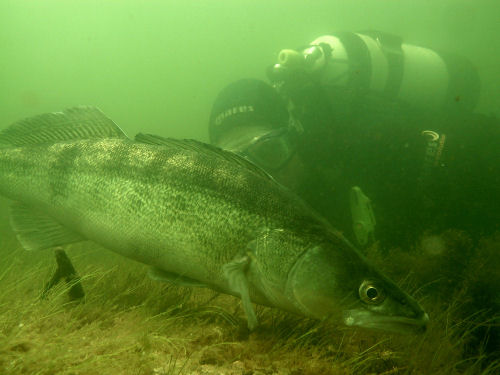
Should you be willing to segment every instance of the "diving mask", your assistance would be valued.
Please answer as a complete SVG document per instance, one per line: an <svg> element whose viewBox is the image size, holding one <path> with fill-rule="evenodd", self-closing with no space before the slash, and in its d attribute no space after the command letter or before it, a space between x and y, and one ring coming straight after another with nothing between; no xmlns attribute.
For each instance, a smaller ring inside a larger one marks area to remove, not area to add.
<svg viewBox="0 0 500 375"><path fill-rule="evenodd" d="M261 136L253 138L247 146L242 150L239 153L264 169L274 171L281 169L289 160L292 156L294 152L291 139L290 132L287 128L279 128Z"/></svg>
<svg viewBox="0 0 500 375"><path fill-rule="evenodd" d="M251 161L260 167L267 171L276 171L282 168L290 159L295 151L292 133L287 127L284 127L271 130L267 127L243 127L235 129L222 140L217 145L222 148L236 153Z"/></svg>

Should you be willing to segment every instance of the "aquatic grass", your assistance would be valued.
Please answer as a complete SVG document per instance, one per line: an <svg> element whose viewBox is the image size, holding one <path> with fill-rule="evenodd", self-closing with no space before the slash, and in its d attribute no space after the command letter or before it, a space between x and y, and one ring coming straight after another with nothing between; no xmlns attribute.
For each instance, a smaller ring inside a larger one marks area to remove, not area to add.
<svg viewBox="0 0 500 375"><path fill-rule="evenodd" d="M146 325L140 311L141 305L122 307L116 307L116 301L120 298L108 299L107 293L90 293L83 303L62 302L71 285L60 284L56 286L45 299L39 299L39 293L31 293L30 298L23 300L23 304L15 306L17 314L9 314L16 317L15 326L8 335L2 332L1 352L7 354L1 362L2 373L18 373L22 372L50 374L57 373L107 373L112 368L126 372L131 365L131 358L122 365L123 358L147 347L162 348L173 356L180 345L171 345L175 339L165 340L163 336L145 334L144 329L153 327ZM101 272L96 271L81 278L89 292L103 291L103 285L117 277L117 272L112 269ZM134 367L145 373L152 369L147 361L147 365L137 360L138 355L132 355ZM30 277L25 277L22 283L17 282L15 287L10 289L19 291L26 288ZM149 345L143 345L145 339L137 340L137 336L148 336ZM102 335L109 330L113 330L114 335ZM98 371L104 363L108 370ZM72 347L70 351L61 349L68 345ZM72 371L65 371L69 363ZM43 279L43 275L37 275L36 279ZM33 370L38 366L44 370ZM183 357L186 349L180 351ZM163 368L170 368L163 364Z"/></svg>
<svg viewBox="0 0 500 375"><path fill-rule="evenodd" d="M428 270L410 269L410 265L427 263L432 266L433 261L412 258L414 254L401 254L409 262L402 265L393 251L394 276L409 290L414 290L428 311L431 321L426 334L418 336L390 335L379 332L346 328L331 322L318 322L266 307L255 306L261 326L253 333L244 332L244 316L239 299L208 290L185 288L149 280L145 266L107 253L97 246L87 243L69 247L68 254L80 276L87 297L80 301L69 301L67 293L72 285L57 284L44 298L40 298L41 291L54 268L53 255L51 251L38 254L26 253L18 247L0 250L6 253L0 266L0 374L103 374L108 373L161 375L248 374L309 375L326 374L470 374L493 375L500 370L500 362L491 358L483 342L473 346L479 331L499 328L499 320L484 310L471 310L471 291L476 284L472 281L457 280L459 288L455 291L446 283L425 278L432 273ZM494 254L498 246L488 242L488 253Z"/></svg>
<svg viewBox="0 0 500 375"><path fill-rule="evenodd" d="M342 366L347 368L354 373L365 373L373 370L374 363L379 362L381 358L381 354L383 351L379 348L389 339L382 339L366 349L361 352L356 354L350 358L342 362ZM386 353L385 357L389 357Z"/></svg>

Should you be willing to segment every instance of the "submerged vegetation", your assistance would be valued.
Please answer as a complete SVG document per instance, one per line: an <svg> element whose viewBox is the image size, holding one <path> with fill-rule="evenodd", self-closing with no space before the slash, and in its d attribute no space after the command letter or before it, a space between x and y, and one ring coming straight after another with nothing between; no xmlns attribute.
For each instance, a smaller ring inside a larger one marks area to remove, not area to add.
<svg viewBox="0 0 500 375"><path fill-rule="evenodd" d="M380 264L425 306L431 318L427 332L422 335L390 335L374 331L350 329L331 323L308 320L273 309L257 306L257 313L262 326L250 335L245 329L244 315L238 299L203 289L189 289L152 281L147 277L145 268L88 243L74 245L67 250L81 276L86 295L84 302L69 301L67 292L71 285L58 284L45 298L40 298L41 292L54 267L52 252L29 253L21 249L14 239L3 243L3 259L0 270L0 374L235 374L459 374L494 374L499 372L498 345L500 325L498 311L498 259L494 256L500 252L500 237L490 237L475 245L463 233L449 231L438 237L423 239L419 247L409 252L396 249L383 255L376 245L367 250L369 257Z"/></svg>

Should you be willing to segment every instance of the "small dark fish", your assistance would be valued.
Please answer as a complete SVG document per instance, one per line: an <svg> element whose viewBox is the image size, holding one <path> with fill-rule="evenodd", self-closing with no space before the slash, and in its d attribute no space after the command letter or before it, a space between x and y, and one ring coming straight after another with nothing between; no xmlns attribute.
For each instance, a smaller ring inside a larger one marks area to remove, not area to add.
<svg viewBox="0 0 500 375"><path fill-rule="evenodd" d="M45 298L48 292L56 285L63 280L70 285L68 292L70 300L78 300L83 298L85 294L78 275L71 261L64 250L64 249L58 247L54 250L57 267L54 273L43 289L41 297Z"/></svg>

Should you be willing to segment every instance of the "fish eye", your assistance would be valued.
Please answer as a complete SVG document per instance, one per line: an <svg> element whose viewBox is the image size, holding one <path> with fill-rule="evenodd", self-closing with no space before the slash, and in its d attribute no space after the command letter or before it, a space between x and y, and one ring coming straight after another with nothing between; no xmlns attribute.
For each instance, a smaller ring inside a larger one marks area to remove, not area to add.
<svg viewBox="0 0 500 375"><path fill-rule="evenodd" d="M385 298L382 288L378 286L372 281L365 281L361 285L359 289L359 295L362 301L366 303L373 304L378 304L382 302Z"/></svg>

